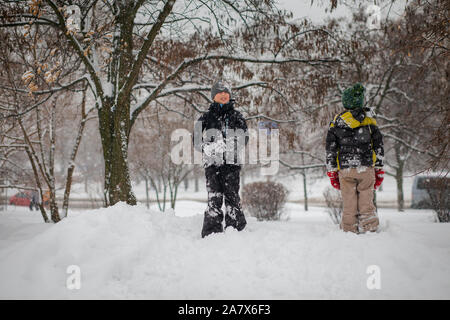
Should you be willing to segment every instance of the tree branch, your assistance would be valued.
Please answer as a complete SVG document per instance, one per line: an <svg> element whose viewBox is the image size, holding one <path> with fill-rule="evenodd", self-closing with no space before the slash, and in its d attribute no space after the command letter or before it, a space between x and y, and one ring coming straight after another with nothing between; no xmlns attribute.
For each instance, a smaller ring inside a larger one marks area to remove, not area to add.
<svg viewBox="0 0 450 320"><path fill-rule="evenodd" d="M287 167L292 170L301 170L315 168L319 168L326 167L326 164L315 164L300 166L295 166L287 163L281 160L278 160L280 164L281 164Z"/></svg>
<svg viewBox="0 0 450 320"><path fill-rule="evenodd" d="M264 64L275 64L298 63L302 63L310 65L316 65L332 63L343 63L341 59L328 58L314 59L301 59L297 58L277 59L260 59L249 57L232 56L222 55L206 55L206 56L189 59L185 59L165 80L161 82L145 100L133 111L132 115L130 128L132 127L138 116L149 104L152 101L156 99L169 82L173 80L189 66L202 62L212 60L225 60L239 62L246 62Z"/></svg>
<svg viewBox="0 0 450 320"><path fill-rule="evenodd" d="M135 61L131 69L131 72L122 90L121 91L128 92L136 82L139 73L146 56L158 33L167 17L171 12L176 0L167 0L155 23L152 27L148 34L146 39L143 44Z"/></svg>
<svg viewBox="0 0 450 320"><path fill-rule="evenodd" d="M383 136L390 138L402 144L408 148L409 148L419 153L423 153L428 155L434 158L437 158L438 156L426 150L421 150L409 144L405 141L393 135L388 133L384 133Z"/></svg>
<svg viewBox="0 0 450 320"><path fill-rule="evenodd" d="M88 71L92 81L94 82L95 88L99 96L102 97L104 96L103 88L92 61L85 55L84 51L81 45L76 38L74 38L68 30L65 24L64 17L59 10L56 4L51 0L45 0L53 10L57 17L59 22L58 27L64 34L76 52L83 62L86 67Z"/></svg>

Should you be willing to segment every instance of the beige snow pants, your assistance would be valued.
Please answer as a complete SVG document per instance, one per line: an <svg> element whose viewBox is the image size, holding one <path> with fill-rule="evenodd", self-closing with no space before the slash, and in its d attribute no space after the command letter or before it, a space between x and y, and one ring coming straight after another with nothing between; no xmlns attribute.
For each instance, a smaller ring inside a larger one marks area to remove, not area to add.
<svg viewBox="0 0 450 320"><path fill-rule="evenodd" d="M366 169L362 168L357 168L341 169L339 172L339 177L341 193L343 200L343 209L341 227L344 231L350 231L355 233L371 231L376 231L379 224L379 220L376 214L376 209L373 200L373 194L375 179L375 173L373 168L367 167Z"/></svg>

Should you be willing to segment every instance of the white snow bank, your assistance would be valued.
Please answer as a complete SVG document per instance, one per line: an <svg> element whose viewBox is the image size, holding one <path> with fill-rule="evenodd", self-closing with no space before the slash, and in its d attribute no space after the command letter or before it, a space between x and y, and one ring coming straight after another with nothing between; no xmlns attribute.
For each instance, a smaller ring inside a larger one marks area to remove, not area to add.
<svg viewBox="0 0 450 320"><path fill-rule="evenodd" d="M431 211L408 210L405 214L381 209L380 214L384 231L377 234L356 235L341 232L328 218L321 207L303 213L301 205L289 204L286 209L290 219L278 222L260 222L248 217L248 227L242 232L231 230L201 239L200 232L203 218L201 214L185 217L148 210L142 205L131 207L121 203L109 208L70 213L69 217L55 225L26 222L20 227L21 216L17 212L0 214L0 298L46 298L77 299L81 298L212 299L304 299L310 298L341 299L403 298L450 299L450 224L434 223ZM66 289L67 267L75 264L81 269L81 288L77 290ZM380 271L381 290L367 289L367 267L377 265ZM198 212L205 204L198 204ZM184 211L180 205L176 211Z"/></svg>

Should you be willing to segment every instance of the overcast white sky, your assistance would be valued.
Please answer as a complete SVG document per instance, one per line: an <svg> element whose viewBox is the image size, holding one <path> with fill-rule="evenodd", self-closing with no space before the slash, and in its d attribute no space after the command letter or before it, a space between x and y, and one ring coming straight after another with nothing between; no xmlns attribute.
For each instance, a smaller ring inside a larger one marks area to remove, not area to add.
<svg viewBox="0 0 450 320"><path fill-rule="evenodd" d="M313 6L311 4L311 0L277 0L278 4L278 7L291 11L294 15L294 19L308 18L315 23L321 23L328 17L332 17L336 18L341 17L351 17L351 10L348 6L341 4L330 14L330 0L314 0ZM384 2L384 4L380 6L382 19L385 18L388 11L390 19L397 17L403 13L406 2L406 0L396 0L392 6L391 10L389 12L390 5L390 0L380 1L359 1L347 1L356 7L362 5L366 6L367 4L377 2L377 3ZM329 12L326 12L327 8Z"/></svg>

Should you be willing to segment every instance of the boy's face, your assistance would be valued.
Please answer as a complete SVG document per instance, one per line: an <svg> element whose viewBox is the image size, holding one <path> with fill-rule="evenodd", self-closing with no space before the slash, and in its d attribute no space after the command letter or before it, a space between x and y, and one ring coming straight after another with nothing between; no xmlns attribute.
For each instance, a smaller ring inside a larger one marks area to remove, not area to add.
<svg viewBox="0 0 450 320"><path fill-rule="evenodd" d="M227 104L230 100L230 95L226 92L220 92L216 94L214 98L214 101L221 104Z"/></svg>

